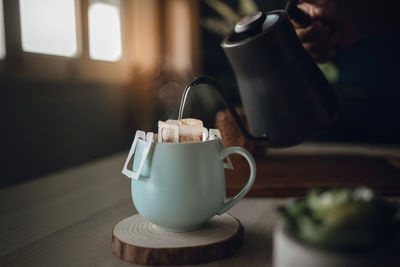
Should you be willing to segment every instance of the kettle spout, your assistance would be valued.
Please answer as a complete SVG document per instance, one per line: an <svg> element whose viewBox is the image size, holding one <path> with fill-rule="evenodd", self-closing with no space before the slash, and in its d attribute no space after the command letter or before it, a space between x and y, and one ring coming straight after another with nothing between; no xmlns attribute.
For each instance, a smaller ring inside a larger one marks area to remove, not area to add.
<svg viewBox="0 0 400 267"><path fill-rule="evenodd" d="M191 88L201 84L205 84L209 85L218 91L222 98L225 105L231 114L235 122L246 139L250 141L264 143L268 144L269 139L267 135L259 137L254 136L248 131L240 117L236 111L233 102L225 89L215 80L211 78L205 77L197 77L185 87L182 97L181 102L180 111L182 111L184 107L186 97L189 92ZM182 118L177 118L180 119Z"/></svg>

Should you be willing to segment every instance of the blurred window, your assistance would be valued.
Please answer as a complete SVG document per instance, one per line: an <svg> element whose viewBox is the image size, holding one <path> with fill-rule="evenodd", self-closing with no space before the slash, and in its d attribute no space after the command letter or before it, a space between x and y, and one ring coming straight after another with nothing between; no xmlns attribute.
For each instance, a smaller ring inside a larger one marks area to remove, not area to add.
<svg viewBox="0 0 400 267"><path fill-rule="evenodd" d="M122 57L121 38L120 6L120 0L109 1L111 0L91 0L88 11L89 41L89 54L91 59L107 61L117 61Z"/></svg>
<svg viewBox="0 0 400 267"><path fill-rule="evenodd" d="M175 75L182 76L190 75L198 70L199 54L199 14L198 9L199 1L176 0L19 0L0 0L0 74L31 79L62 81L70 80L120 84L151 82L162 74L171 76ZM7 60L1 60L6 56Z"/></svg>
<svg viewBox="0 0 400 267"><path fill-rule="evenodd" d="M75 13L75 0L20 0L20 11L21 29L22 47L24 51L29 52L61 56L72 57L77 54L76 18Z"/></svg>
<svg viewBox="0 0 400 267"><path fill-rule="evenodd" d="M3 5L3 1L0 1L0 59L4 59L6 55L5 40L4 20L4 14Z"/></svg>

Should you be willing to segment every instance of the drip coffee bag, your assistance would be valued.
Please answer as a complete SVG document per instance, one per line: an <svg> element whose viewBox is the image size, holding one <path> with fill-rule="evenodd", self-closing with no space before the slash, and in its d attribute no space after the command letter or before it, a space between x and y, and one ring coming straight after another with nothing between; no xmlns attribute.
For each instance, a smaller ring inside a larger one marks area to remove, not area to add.
<svg viewBox="0 0 400 267"><path fill-rule="evenodd" d="M208 138L208 133L207 129L203 127L203 123L201 120L188 118L189 119L176 120L158 121L158 142L171 142L175 143L182 142L199 142L204 141Z"/></svg>

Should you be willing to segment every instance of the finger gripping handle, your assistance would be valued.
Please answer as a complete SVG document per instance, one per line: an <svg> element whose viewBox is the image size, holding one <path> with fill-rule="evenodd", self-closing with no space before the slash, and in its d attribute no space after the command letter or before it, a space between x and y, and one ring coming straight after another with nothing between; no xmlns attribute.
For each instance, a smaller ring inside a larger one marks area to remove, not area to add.
<svg viewBox="0 0 400 267"><path fill-rule="evenodd" d="M300 3L299 2L298 0L288 0L286 4L285 9L289 15L292 20L304 27L305 27L309 26L312 22L312 18L307 14L305 13L300 9L296 6Z"/></svg>
<svg viewBox="0 0 400 267"><path fill-rule="evenodd" d="M223 150L222 150L220 154L221 158L224 158L231 154L239 154L244 157L247 161L250 167L250 175L247 183L243 189L234 197L230 200L224 203L218 213L218 215L220 215L224 213L231 208L242 198L246 195L251 188L255 180L256 174L256 164L254 159L250 153L246 150L240 147L230 147Z"/></svg>

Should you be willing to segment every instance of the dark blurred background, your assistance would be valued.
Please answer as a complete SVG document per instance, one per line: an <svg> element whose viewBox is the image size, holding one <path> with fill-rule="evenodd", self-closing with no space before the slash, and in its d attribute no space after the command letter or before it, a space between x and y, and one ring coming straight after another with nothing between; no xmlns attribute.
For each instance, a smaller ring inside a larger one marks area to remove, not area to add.
<svg viewBox="0 0 400 267"><path fill-rule="evenodd" d="M204 25L205 18L219 18L219 13L204 1L186 0L168 0L94 1L86 0L76 1L77 33L78 51L74 57L63 57L30 51L24 47L21 28L21 8L25 1L4 0L3 5L4 22L5 56L0 61L0 107L2 167L0 186L11 185L116 153L128 150L136 129L156 131L157 120L176 117L181 93L185 84L197 75L206 75L215 78L228 89L238 105L240 105L234 74L219 44L222 38L218 31ZM330 80L342 97L342 111L336 123L316 141L332 141L399 145L400 129L400 51L400 33L395 33L364 39L341 51L338 57L327 66L327 75L334 73ZM90 7L98 3L118 9L120 20L122 56L115 61L96 59L91 55L90 22ZM192 93L186 115L204 120L206 127L213 127L216 112L224 107L210 87ZM282 9L286 3L282 0L262 1L255 2L260 10ZM239 7L238 0L222 1L236 11ZM39 6L47 1L42 0L36 2Z"/></svg>

